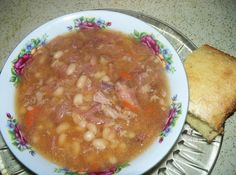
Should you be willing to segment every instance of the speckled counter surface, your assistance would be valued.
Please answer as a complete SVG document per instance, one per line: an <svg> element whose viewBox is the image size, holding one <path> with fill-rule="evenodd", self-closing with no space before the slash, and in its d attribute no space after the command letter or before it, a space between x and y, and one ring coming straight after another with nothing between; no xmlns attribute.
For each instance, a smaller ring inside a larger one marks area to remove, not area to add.
<svg viewBox="0 0 236 175"><path fill-rule="evenodd" d="M4 62L10 53L19 42L30 32L37 27L49 20L62 15L86 9L99 8L114 8L132 10L146 14L164 21L177 29L184 34L198 46L207 43L224 51L236 57L236 0L190 0L186 1L172 0L119 0L121 1L115 0L81 0L83 1L76 0L72 1L64 0L59 0L55 1L51 0L0 0L0 69L3 66ZM228 119L225 125L225 132L221 150L215 166L211 175L232 175L236 174L236 118L234 114L232 118Z"/></svg>

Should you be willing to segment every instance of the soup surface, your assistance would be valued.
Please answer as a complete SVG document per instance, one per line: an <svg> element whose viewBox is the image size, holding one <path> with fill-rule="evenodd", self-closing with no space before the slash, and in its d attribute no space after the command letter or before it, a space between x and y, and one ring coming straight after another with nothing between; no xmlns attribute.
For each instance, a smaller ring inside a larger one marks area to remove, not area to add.
<svg viewBox="0 0 236 175"><path fill-rule="evenodd" d="M59 36L54 39L47 44L37 49L24 68L20 81L17 87L16 100L16 110L22 130L28 142L41 154L48 159L74 171L86 171L88 172L99 171L110 168L129 161L146 149L158 135L163 128L166 121L170 104L168 85L166 78L165 71L161 63L148 47L135 40L134 38L116 31L92 29L90 30L82 30Z"/></svg>

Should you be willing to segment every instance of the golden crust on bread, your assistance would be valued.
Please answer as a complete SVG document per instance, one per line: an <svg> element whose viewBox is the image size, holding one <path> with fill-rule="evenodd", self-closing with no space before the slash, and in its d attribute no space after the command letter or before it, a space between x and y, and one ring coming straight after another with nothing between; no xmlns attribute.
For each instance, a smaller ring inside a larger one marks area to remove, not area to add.
<svg viewBox="0 0 236 175"><path fill-rule="evenodd" d="M215 130L210 127L209 127L208 123L205 122L201 120L193 115L189 113L187 115L187 121L191 127L195 128L199 133L201 133L204 138L206 138L208 143L211 143L214 138L218 135L223 132L223 127L222 130L219 132L215 131Z"/></svg>
<svg viewBox="0 0 236 175"><path fill-rule="evenodd" d="M190 96L189 110L192 114L208 124L213 129L218 132L222 131L222 125L226 119L236 108L236 58L222 52L208 45L203 45L192 53L187 57L184 63L189 82Z"/></svg>

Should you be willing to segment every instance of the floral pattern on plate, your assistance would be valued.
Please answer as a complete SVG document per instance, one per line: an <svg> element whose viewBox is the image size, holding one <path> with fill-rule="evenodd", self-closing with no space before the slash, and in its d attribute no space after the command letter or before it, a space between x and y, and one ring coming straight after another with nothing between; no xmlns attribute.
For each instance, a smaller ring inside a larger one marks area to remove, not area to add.
<svg viewBox="0 0 236 175"><path fill-rule="evenodd" d="M98 18L98 19L94 17L88 17L82 16L79 18L74 19L74 24L73 26L69 26L67 27L69 31L75 30L86 29L104 29L110 26L111 26L112 23L110 22L106 22L105 20Z"/></svg>
<svg viewBox="0 0 236 175"><path fill-rule="evenodd" d="M117 167L111 168L111 169L98 172L89 172L91 173L83 172L79 173L75 172L73 172L69 170L66 168L56 168L55 167L54 172L59 173L63 173L65 175L116 175L118 173L124 168L130 165L127 163L125 164L123 164Z"/></svg>
<svg viewBox="0 0 236 175"><path fill-rule="evenodd" d="M27 150L33 157L35 154L35 153L32 149L30 145L28 144L19 127L17 120L9 113L6 114L7 118L7 124L8 132L9 134L13 145L17 147L21 152Z"/></svg>
<svg viewBox="0 0 236 175"><path fill-rule="evenodd" d="M145 32L139 32L136 30L135 29L132 35L132 36L143 44L145 45L152 50L152 51L157 57L161 62L162 64L168 72L174 73L176 71L173 65L172 55L168 49L157 39L156 38L153 34L149 34Z"/></svg>
<svg viewBox="0 0 236 175"><path fill-rule="evenodd" d="M176 94L173 98L172 96L172 101L169 112L167 121L164 128L161 132L160 134L159 143L162 143L164 139L171 130L171 128L173 128L176 124L178 117L179 119L179 115L181 115L182 111L182 104L179 102L177 102L177 96Z"/></svg>
<svg viewBox="0 0 236 175"><path fill-rule="evenodd" d="M25 45L21 50L16 59L12 62L13 64L11 70L11 77L10 81L16 84L18 83L20 79L20 75L22 74L23 69L25 66L28 60L30 60L38 47L39 47L46 44L46 40L48 36L45 34L40 38L32 39L28 42Z"/></svg>

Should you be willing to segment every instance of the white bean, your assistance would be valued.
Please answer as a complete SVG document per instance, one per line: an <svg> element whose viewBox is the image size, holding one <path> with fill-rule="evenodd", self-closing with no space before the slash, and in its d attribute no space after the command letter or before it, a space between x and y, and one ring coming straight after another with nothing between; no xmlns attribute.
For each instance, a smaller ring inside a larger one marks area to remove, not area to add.
<svg viewBox="0 0 236 175"><path fill-rule="evenodd" d="M31 106L29 106L25 109L27 109L27 111L32 111L34 108Z"/></svg>
<svg viewBox="0 0 236 175"><path fill-rule="evenodd" d="M88 131L84 133L84 137L83 135L85 141L92 141L93 140L95 136L93 132L89 131Z"/></svg>
<svg viewBox="0 0 236 175"><path fill-rule="evenodd" d="M114 156L110 156L108 159L111 164L116 164L117 162L117 158Z"/></svg>
<svg viewBox="0 0 236 175"><path fill-rule="evenodd" d="M42 56L39 58L39 63L42 64L44 63L47 58L48 57Z"/></svg>
<svg viewBox="0 0 236 175"><path fill-rule="evenodd" d="M31 53L32 55L36 53L36 48L35 48L31 50Z"/></svg>
<svg viewBox="0 0 236 175"><path fill-rule="evenodd" d="M67 130L68 128L69 130L70 124L66 122L64 122L62 123L58 126L57 126L56 130L57 134L59 134Z"/></svg>
<svg viewBox="0 0 236 175"><path fill-rule="evenodd" d="M35 97L36 95L37 103L41 103L43 100L43 98L44 94L42 92L38 91L37 93L36 91Z"/></svg>
<svg viewBox="0 0 236 175"><path fill-rule="evenodd" d="M42 77L41 76L41 75L38 71L36 74L35 72L35 77L38 78Z"/></svg>
<svg viewBox="0 0 236 175"><path fill-rule="evenodd" d="M85 128L81 128L80 126L76 126L75 129L75 130L80 132L84 132Z"/></svg>
<svg viewBox="0 0 236 175"><path fill-rule="evenodd" d="M114 139L115 138L115 134L114 131L113 131L109 128L104 128L103 132L102 133L103 138L107 140L111 140L110 141Z"/></svg>
<svg viewBox="0 0 236 175"><path fill-rule="evenodd" d="M132 132L128 132L128 138L132 139L133 138L135 137L135 133L131 131Z"/></svg>
<svg viewBox="0 0 236 175"><path fill-rule="evenodd" d="M61 133L63 134L60 134L58 138L58 142L59 146L63 146L65 143L67 135L65 133Z"/></svg>
<svg viewBox="0 0 236 175"><path fill-rule="evenodd" d="M106 147L106 141L103 139L94 139L92 143L92 144L96 149L100 150L104 150Z"/></svg>
<svg viewBox="0 0 236 175"><path fill-rule="evenodd" d="M110 147L113 149L114 149L119 145L119 141L114 139L110 141L112 142L111 143Z"/></svg>
<svg viewBox="0 0 236 175"><path fill-rule="evenodd" d="M63 55L63 51L58 51L54 53L53 57L57 59L61 57Z"/></svg>
<svg viewBox="0 0 236 175"><path fill-rule="evenodd" d="M77 88L82 89L85 85L85 81L86 83L87 77L85 75L81 75L76 84Z"/></svg>
<svg viewBox="0 0 236 175"><path fill-rule="evenodd" d="M121 143L120 143L119 147L121 151L125 151L127 147L127 145L123 142Z"/></svg>
<svg viewBox="0 0 236 175"><path fill-rule="evenodd" d="M76 113L72 113L72 118L74 122L74 123L79 124L79 123L81 120L82 119L80 115Z"/></svg>
<svg viewBox="0 0 236 175"><path fill-rule="evenodd" d="M164 100L161 98L159 101L160 104L163 105L165 104Z"/></svg>
<svg viewBox="0 0 236 175"><path fill-rule="evenodd" d="M75 140L72 144L72 152L74 156L77 156L79 154L80 150L80 143L76 141Z"/></svg>
<svg viewBox="0 0 236 175"><path fill-rule="evenodd" d="M39 136L35 134L34 134L32 138L32 142L35 143L37 143L39 140Z"/></svg>
<svg viewBox="0 0 236 175"><path fill-rule="evenodd" d="M101 56L100 59L100 63L105 65L109 62L108 61L105 57Z"/></svg>
<svg viewBox="0 0 236 175"><path fill-rule="evenodd" d="M102 77L101 80L105 82L109 82L110 80L110 78L106 75Z"/></svg>
<svg viewBox="0 0 236 175"><path fill-rule="evenodd" d="M89 130L90 131L94 133L95 135L97 133L97 129L96 125L92 123L88 123L87 126L87 127Z"/></svg>
<svg viewBox="0 0 236 175"><path fill-rule="evenodd" d="M66 74L69 75L73 74L73 72L74 72L76 68L76 64L73 63L69 65L66 71Z"/></svg>
<svg viewBox="0 0 236 175"><path fill-rule="evenodd" d="M99 79L106 75L107 74L103 71L99 72L96 72L94 75L95 78L98 79Z"/></svg>
<svg viewBox="0 0 236 175"><path fill-rule="evenodd" d="M62 87L58 87L53 93L53 95L58 97L62 95L64 91L64 88Z"/></svg>
<svg viewBox="0 0 236 175"><path fill-rule="evenodd" d="M166 97L167 93L165 92L167 91L161 90L161 93L162 97Z"/></svg>
<svg viewBox="0 0 236 175"><path fill-rule="evenodd" d="M83 95L81 94L77 94L74 96L73 103L76 107L77 107L83 103Z"/></svg>
<svg viewBox="0 0 236 175"><path fill-rule="evenodd" d="M26 113L26 109L23 105L21 108L20 106L19 112L22 116L23 115Z"/></svg>
<svg viewBox="0 0 236 175"><path fill-rule="evenodd" d="M166 107L161 107L161 110L164 111L166 110Z"/></svg>
<svg viewBox="0 0 236 175"><path fill-rule="evenodd" d="M89 110L90 106L86 105L82 105L84 106L80 106L80 110L82 111L86 111ZM84 100L88 102L88 98L84 98ZM90 99L90 101L91 101L91 100Z"/></svg>
<svg viewBox="0 0 236 175"><path fill-rule="evenodd" d="M86 120L81 120L79 124L79 125L81 128L85 128L87 124Z"/></svg>

